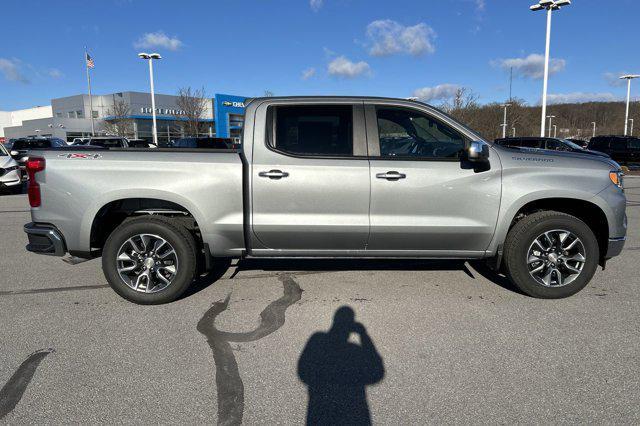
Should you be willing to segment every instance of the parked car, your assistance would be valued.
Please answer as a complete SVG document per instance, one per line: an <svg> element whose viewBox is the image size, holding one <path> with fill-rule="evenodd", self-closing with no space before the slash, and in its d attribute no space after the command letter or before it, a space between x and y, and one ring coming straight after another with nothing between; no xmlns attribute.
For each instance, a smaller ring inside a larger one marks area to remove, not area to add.
<svg viewBox="0 0 640 426"><path fill-rule="evenodd" d="M234 143L233 139L227 138L201 137L186 137L171 141L169 147L174 148L190 148L213 149L236 149L239 145Z"/></svg>
<svg viewBox="0 0 640 426"><path fill-rule="evenodd" d="M131 148L157 148L157 146L152 142L142 139L127 139L128 145Z"/></svg>
<svg viewBox="0 0 640 426"><path fill-rule="evenodd" d="M483 141L479 135L436 108L411 100L357 97L274 97L254 99L247 104L242 150L215 149L198 152L181 148L133 152L125 150L84 150L62 156L48 150L29 158L31 222L25 226L31 252L60 256L69 253L76 261L102 256L102 268L111 287L124 298L143 304L165 303L179 298L199 274L219 268L230 258L385 258L389 257L483 259L496 271L504 267L508 278L523 292L537 298L562 298L576 293L586 286L600 265L622 252L626 237L626 203L620 166L607 157L546 150L515 150Z"/></svg>
<svg viewBox="0 0 640 426"><path fill-rule="evenodd" d="M615 161L632 169L640 169L640 139L629 136L596 136L590 140L588 147L591 150L602 152L607 154Z"/></svg>
<svg viewBox="0 0 640 426"><path fill-rule="evenodd" d="M119 148L125 148L129 146L127 139L123 137L113 136L94 136L92 137L79 139L77 143L73 144L79 146L85 145L86 147L87 145L103 147L112 148L110 147Z"/></svg>
<svg viewBox="0 0 640 426"><path fill-rule="evenodd" d="M44 137L39 137L35 138L17 138L13 143L9 154L17 161L20 166L24 166L28 151L33 150L56 148L59 148L68 146L65 141L59 138L51 137L50 138Z"/></svg>
<svg viewBox="0 0 640 426"><path fill-rule="evenodd" d="M536 149L541 149L571 152L608 157L609 156L601 152L585 149L571 141L564 139L541 137L518 137L514 138L504 138L496 139L494 142L502 146L513 148Z"/></svg>
<svg viewBox="0 0 640 426"><path fill-rule="evenodd" d="M0 145L0 192L7 191L13 193L17 193L21 192L22 186L22 182L21 171L19 166L15 159L12 158L2 143Z"/></svg>

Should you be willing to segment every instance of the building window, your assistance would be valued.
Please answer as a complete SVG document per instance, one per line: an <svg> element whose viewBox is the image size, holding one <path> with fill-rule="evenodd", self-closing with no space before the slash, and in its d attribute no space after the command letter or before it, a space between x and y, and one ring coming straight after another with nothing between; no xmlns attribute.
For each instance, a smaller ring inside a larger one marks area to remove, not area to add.
<svg viewBox="0 0 640 426"><path fill-rule="evenodd" d="M56 117L62 118L63 117L63 113L61 112L56 112Z"/></svg>
<svg viewBox="0 0 640 426"><path fill-rule="evenodd" d="M77 110L79 111L76 111L77 118L83 118L83 111L81 110Z"/></svg>
<svg viewBox="0 0 640 426"><path fill-rule="evenodd" d="M75 115L75 111L69 111L68 114L68 118L73 118L77 117Z"/></svg>
<svg viewBox="0 0 640 426"><path fill-rule="evenodd" d="M92 112L92 118L98 118L98 111L94 110Z"/></svg>

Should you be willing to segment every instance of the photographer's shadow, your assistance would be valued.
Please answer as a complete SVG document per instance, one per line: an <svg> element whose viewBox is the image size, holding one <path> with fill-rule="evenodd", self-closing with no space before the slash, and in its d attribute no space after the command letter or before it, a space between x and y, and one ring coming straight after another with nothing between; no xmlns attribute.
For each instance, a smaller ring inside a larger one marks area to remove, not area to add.
<svg viewBox="0 0 640 426"><path fill-rule="evenodd" d="M309 396L308 401L307 424L372 424L366 394L366 386L380 382L384 376L384 368L382 359L363 325L355 321L355 313L350 307L344 306L336 311L331 329L327 332L319 332L314 334L307 343L298 362L298 376L307 385ZM353 332L359 336L360 344L349 342L349 337Z"/></svg>

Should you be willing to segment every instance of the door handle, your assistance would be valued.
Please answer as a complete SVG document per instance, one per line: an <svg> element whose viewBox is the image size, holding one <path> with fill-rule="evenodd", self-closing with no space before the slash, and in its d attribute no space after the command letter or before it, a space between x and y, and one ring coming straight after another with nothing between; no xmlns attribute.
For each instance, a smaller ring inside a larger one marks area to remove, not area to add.
<svg viewBox="0 0 640 426"><path fill-rule="evenodd" d="M376 178L381 179L385 179L391 181L396 181L400 179L404 179L406 178L406 174L395 171L388 171L390 172L376 174Z"/></svg>
<svg viewBox="0 0 640 426"><path fill-rule="evenodd" d="M271 170L269 171L262 171L257 174L261 177L266 177L272 179L279 179L290 176L288 172L284 172L280 170Z"/></svg>

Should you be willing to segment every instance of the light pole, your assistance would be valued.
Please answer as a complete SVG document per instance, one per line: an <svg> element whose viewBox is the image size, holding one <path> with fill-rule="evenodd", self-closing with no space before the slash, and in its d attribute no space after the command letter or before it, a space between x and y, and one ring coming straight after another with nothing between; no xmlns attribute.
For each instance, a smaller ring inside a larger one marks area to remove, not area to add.
<svg viewBox="0 0 640 426"><path fill-rule="evenodd" d="M549 124L548 137L551 137L552 119L557 117L550 115L545 117L549 119ZM544 137L544 128L541 136ZM543 122L544 124L544 121Z"/></svg>
<svg viewBox="0 0 640 426"><path fill-rule="evenodd" d="M544 138L545 132L545 122L547 102L548 77L549 73L550 42L551 30L551 23L552 11L571 4L571 0L540 0L538 4L530 6L531 11L547 10L546 48L545 51L544 74L543 87L542 108L541 121L541 129L540 136Z"/></svg>
<svg viewBox="0 0 640 426"><path fill-rule="evenodd" d="M157 148L158 146L157 128L156 119L156 114L155 99L154 88L153 65L153 60L158 60L162 57L157 53L152 53L150 54L142 52L137 55L142 59L147 60L149 64L150 86L151 95L152 111L153 129L152 127L153 137L153 141Z"/></svg>
<svg viewBox="0 0 640 426"><path fill-rule="evenodd" d="M619 78L622 79L626 79L627 81L627 92L626 109L625 124L624 131L624 135L627 136L628 127L629 113L630 98L631 86L631 80L640 77L640 75L628 74L630 75L624 75Z"/></svg>
<svg viewBox="0 0 640 426"><path fill-rule="evenodd" d="M515 139L516 135L516 128L514 127L512 127L513 136Z"/></svg>
<svg viewBox="0 0 640 426"><path fill-rule="evenodd" d="M503 124L501 125L503 129L503 133L502 137L505 138L506 138L507 126L507 108L512 105L510 103L506 103L501 105L503 108L504 106L504 113Z"/></svg>
<svg viewBox="0 0 640 426"><path fill-rule="evenodd" d="M595 121L591 123L593 126L593 137L597 136L596 135L596 123Z"/></svg>
<svg viewBox="0 0 640 426"><path fill-rule="evenodd" d="M554 138L557 138L557 125L553 125L554 133Z"/></svg>
<svg viewBox="0 0 640 426"><path fill-rule="evenodd" d="M629 119L630 123L631 121L630 132L630 136L633 136L634 123L634 119Z"/></svg>

